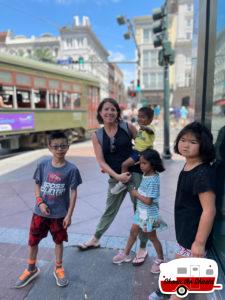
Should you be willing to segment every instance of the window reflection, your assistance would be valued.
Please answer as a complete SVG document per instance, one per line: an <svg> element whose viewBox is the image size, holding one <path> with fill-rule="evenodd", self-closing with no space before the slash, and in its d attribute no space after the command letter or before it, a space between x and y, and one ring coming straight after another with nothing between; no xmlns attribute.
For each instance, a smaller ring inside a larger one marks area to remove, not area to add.
<svg viewBox="0 0 225 300"><path fill-rule="evenodd" d="M217 11L217 28L216 51L215 61L214 84L213 108L212 115L212 129L215 139L217 137L219 129L225 124L224 120L225 114L225 2L222 0L218 0Z"/></svg>
<svg viewBox="0 0 225 300"><path fill-rule="evenodd" d="M221 265L225 273L225 154L225 107L225 4L224 0L217 0L217 9L216 46L214 78L214 87L212 117L212 132L214 136L216 150L217 162L216 167L218 176L217 177L217 214L214 231L214 246L221 263Z"/></svg>

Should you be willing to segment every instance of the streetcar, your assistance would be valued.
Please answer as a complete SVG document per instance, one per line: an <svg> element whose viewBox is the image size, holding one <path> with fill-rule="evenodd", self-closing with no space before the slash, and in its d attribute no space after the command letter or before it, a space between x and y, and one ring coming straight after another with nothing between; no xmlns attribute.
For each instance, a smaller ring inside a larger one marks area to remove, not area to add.
<svg viewBox="0 0 225 300"><path fill-rule="evenodd" d="M59 130L64 130L68 137L70 143L84 138L99 125L96 120L96 112L100 99L100 84L96 77L80 72L73 70L64 69L64 68L50 63L46 63L25 58L3 54L0 54L0 144L0 148L5 149L19 149L24 147L35 148L46 146L47 135L52 131Z"/></svg>

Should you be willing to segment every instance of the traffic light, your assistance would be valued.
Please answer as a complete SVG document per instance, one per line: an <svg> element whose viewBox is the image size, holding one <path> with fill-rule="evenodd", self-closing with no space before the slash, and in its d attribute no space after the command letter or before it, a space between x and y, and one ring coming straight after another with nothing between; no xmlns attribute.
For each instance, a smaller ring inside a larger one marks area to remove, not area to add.
<svg viewBox="0 0 225 300"><path fill-rule="evenodd" d="M140 79L137 79L137 83L136 90L137 92L141 92Z"/></svg>
<svg viewBox="0 0 225 300"><path fill-rule="evenodd" d="M164 57L170 65L174 64L175 60L175 53L173 49L172 50L171 42L169 41L164 41L163 44L163 51Z"/></svg>
<svg viewBox="0 0 225 300"><path fill-rule="evenodd" d="M167 9L166 5L161 6L163 7L153 10L152 17L154 22L153 25L152 30L155 35L153 42L155 48L160 47L162 47L158 54L158 62L160 66L164 66L170 64L170 65L174 64L175 56L174 50L172 48L171 43L168 39L168 22Z"/></svg>
<svg viewBox="0 0 225 300"><path fill-rule="evenodd" d="M128 90L128 94L131 98L136 97L136 91L132 90Z"/></svg>
<svg viewBox="0 0 225 300"><path fill-rule="evenodd" d="M166 15L165 6L161 6L163 7L153 10L153 12L152 17L154 22L153 27L152 29L154 34L156 34L155 39L153 40L154 48L162 46L163 41L165 38L165 32L167 29L167 24Z"/></svg>

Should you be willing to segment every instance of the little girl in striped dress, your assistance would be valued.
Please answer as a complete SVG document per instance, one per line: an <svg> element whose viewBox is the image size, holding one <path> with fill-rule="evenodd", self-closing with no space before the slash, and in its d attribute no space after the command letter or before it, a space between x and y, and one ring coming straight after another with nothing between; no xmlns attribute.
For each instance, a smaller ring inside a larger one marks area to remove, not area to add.
<svg viewBox="0 0 225 300"><path fill-rule="evenodd" d="M113 263L117 264L121 264L123 262L130 262L131 258L129 255L132 247L136 240L140 230L147 235L148 239L152 242L157 254L157 258L155 259L151 269L151 272L155 274L159 273L160 271L159 265L164 261L163 251L162 246L156 234L156 230L161 230L167 228L166 222L163 222L159 215L159 199L160 185L159 172L163 172L165 170L163 166L162 161L158 152L152 149L148 149L143 152L140 158L140 167L143 173L142 180L138 190L133 189L132 194L137 200L137 205L132 226L130 231L130 235L126 246L124 250L119 252L113 259Z"/></svg>

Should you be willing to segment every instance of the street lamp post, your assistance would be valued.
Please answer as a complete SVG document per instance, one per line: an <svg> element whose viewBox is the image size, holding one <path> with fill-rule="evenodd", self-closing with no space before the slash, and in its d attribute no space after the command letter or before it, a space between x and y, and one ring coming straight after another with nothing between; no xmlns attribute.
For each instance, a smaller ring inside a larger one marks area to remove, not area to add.
<svg viewBox="0 0 225 300"><path fill-rule="evenodd" d="M119 25L123 25L127 24L128 30L124 35L125 40L126 39L130 39L132 37L134 41L137 52L137 81L136 90L138 97L137 101L140 102L141 92L140 84L141 74L141 54L140 49L137 42L134 30L134 28L133 24L130 19L127 18L123 16L118 16L117 19L117 21Z"/></svg>

